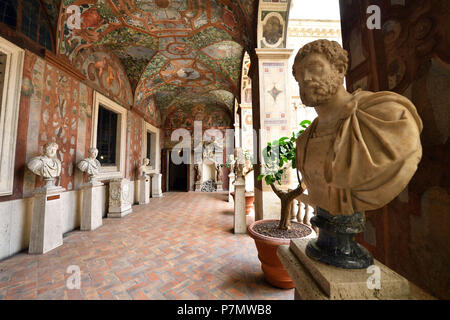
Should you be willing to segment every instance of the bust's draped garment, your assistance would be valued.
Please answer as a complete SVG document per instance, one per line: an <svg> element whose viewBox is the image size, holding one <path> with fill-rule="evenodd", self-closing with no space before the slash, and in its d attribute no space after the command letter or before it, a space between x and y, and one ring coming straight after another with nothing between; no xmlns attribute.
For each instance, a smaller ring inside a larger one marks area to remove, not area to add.
<svg viewBox="0 0 450 320"><path fill-rule="evenodd" d="M30 170L37 175L41 176L45 178L54 178L60 176L61 172L61 163L58 159L54 159L44 156L40 156L32 158L27 165Z"/></svg>
<svg viewBox="0 0 450 320"><path fill-rule="evenodd" d="M392 92L376 92L360 91L354 93L351 103L357 103L353 113L338 121L336 133L328 136L312 137L318 122L317 117L313 122L297 139L297 166L301 173L312 203L328 211L333 215L346 215L380 208L390 202L405 188L416 171L422 155L420 136L422 129L422 122L415 107L407 98Z"/></svg>

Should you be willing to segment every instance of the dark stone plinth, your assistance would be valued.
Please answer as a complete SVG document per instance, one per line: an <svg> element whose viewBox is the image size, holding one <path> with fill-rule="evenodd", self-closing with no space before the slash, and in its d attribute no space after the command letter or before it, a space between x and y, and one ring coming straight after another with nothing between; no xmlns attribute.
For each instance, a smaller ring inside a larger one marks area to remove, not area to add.
<svg viewBox="0 0 450 320"><path fill-rule="evenodd" d="M352 215L343 215L333 216L327 211L318 207L316 211L316 215L310 220L312 225L320 229L318 238L310 241L307 246L306 251L307 256L323 263L345 269L361 269L369 267L374 263L373 256L362 246L355 241L355 234L363 232L365 227L365 220L364 213L357 212Z"/></svg>

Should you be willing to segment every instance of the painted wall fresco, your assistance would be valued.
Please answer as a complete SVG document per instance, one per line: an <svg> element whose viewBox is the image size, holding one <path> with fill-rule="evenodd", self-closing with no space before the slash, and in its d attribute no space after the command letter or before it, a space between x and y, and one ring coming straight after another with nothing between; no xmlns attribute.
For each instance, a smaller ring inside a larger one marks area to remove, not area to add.
<svg viewBox="0 0 450 320"><path fill-rule="evenodd" d="M168 129L185 128L193 127L195 121L202 121L202 126L205 128L231 127L231 117L229 113L225 108L219 110L216 105L197 104L193 102L180 105L175 105L167 110L167 114L164 119L164 128Z"/></svg>
<svg viewBox="0 0 450 320"><path fill-rule="evenodd" d="M252 94L251 79L249 76L249 72L251 61L250 62L250 57L247 52L244 57L243 64L241 87L241 103L247 104L251 104L252 102Z"/></svg>
<svg viewBox="0 0 450 320"><path fill-rule="evenodd" d="M143 126L142 118L134 112L130 111L129 110L127 118L128 121L127 126L127 163L126 174L127 178L131 180L135 180L137 176L137 170L141 163L143 157L142 152Z"/></svg>
<svg viewBox="0 0 450 320"><path fill-rule="evenodd" d="M77 162L86 156L90 141L92 109L92 90L32 53L26 51L24 66L24 75L22 89L22 96L26 104L20 107L29 110L27 131L18 132L22 136L26 135L26 160L23 165L31 158L40 154L44 144L50 141L55 141L59 145L58 156L62 163L62 169L60 185L69 191L79 187L83 180L82 176L76 177L75 167ZM28 170L24 171L23 196L30 196L35 187L43 186L43 181Z"/></svg>
<svg viewBox="0 0 450 320"><path fill-rule="evenodd" d="M74 62L74 66L82 73L86 76L86 80L89 85L105 95L109 97L123 106L128 107L133 104L133 95L131 87L123 67L121 63L116 56L107 50L102 48L92 48L94 47L84 50L79 54Z"/></svg>
<svg viewBox="0 0 450 320"><path fill-rule="evenodd" d="M409 1L402 5L386 4L383 9L384 17L380 42L372 43L382 60L375 64L368 62L368 66L360 74L346 78L354 89L358 80L366 77L365 84L369 89L392 90L405 96L413 102L423 122L424 128L421 135L423 151L422 159L414 176L403 192L384 208L366 214L369 228L359 239L374 255L374 257L431 294L442 299L450 299L450 279L448 271L450 260L448 245L450 241L450 201L449 136L450 120L448 111L450 108L448 88L450 84L450 55L448 49L450 42L448 32L450 25L448 14L442 1L432 0L428 1ZM344 45L355 59L357 65L362 54L367 57L374 53L369 48L368 37L362 36L363 52L358 47L351 34L365 34L366 30L357 25L346 25L344 18ZM358 3L352 2L343 7L344 13L350 16L361 16L364 9L358 7ZM377 75L378 83L374 82Z"/></svg>

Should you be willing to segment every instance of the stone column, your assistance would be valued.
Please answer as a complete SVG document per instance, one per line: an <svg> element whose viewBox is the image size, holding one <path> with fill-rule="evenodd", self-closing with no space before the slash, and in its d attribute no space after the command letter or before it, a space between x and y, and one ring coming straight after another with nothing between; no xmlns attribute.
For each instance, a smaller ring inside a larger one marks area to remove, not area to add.
<svg viewBox="0 0 450 320"><path fill-rule="evenodd" d="M162 178L162 174L158 173L153 173L152 176L152 197L154 198L158 198L163 197L162 188L161 189Z"/></svg>
<svg viewBox="0 0 450 320"><path fill-rule="evenodd" d="M110 182L109 191L109 207L108 218L120 218L125 216L132 212L132 208L130 198L130 181L124 177L120 179L115 179Z"/></svg>
<svg viewBox="0 0 450 320"><path fill-rule="evenodd" d="M150 179L148 175L139 178L138 181L138 188L137 192L138 194L138 201L139 205L144 205L149 203L150 202L149 197L150 199Z"/></svg>
<svg viewBox="0 0 450 320"><path fill-rule="evenodd" d="M235 181L235 174L233 173L231 173L228 175L229 179L229 185L228 198L228 202L231 202L233 197L232 197L231 193L235 191L234 183Z"/></svg>
<svg viewBox="0 0 450 320"><path fill-rule="evenodd" d="M35 190L34 193L32 222L29 246L29 254L43 254L60 246L63 244L62 216L64 213L64 208L62 204L61 195L65 190L63 187L47 186Z"/></svg>
<svg viewBox="0 0 450 320"><path fill-rule="evenodd" d="M82 205L81 220L80 231L91 231L96 229L102 225L102 218L103 216L101 204L97 199L101 199L102 189L103 183L95 181L93 181L86 184L82 186Z"/></svg>
<svg viewBox="0 0 450 320"><path fill-rule="evenodd" d="M289 81L289 75L291 71L289 67L289 59L293 51L292 49L278 48L262 48L256 50L259 74L259 79L258 83L259 87L260 108L258 113L253 112L253 117L259 117L258 121L254 121L256 126L258 123L260 131L258 133L259 150L262 151L267 145L267 143L285 136L291 136L293 125L290 120L295 119L295 111L290 106ZM272 189L262 180L262 190L255 187L255 219L259 220L274 216L263 212L270 209L270 212L280 212L280 204L272 202L274 198L272 194L267 194L268 192L273 193ZM258 159L258 164L263 165L262 159Z"/></svg>
<svg viewBox="0 0 450 320"><path fill-rule="evenodd" d="M234 220L234 233L238 234L247 233L246 215L245 194L245 181L243 177L237 177L235 183L235 187Z"/></svg>

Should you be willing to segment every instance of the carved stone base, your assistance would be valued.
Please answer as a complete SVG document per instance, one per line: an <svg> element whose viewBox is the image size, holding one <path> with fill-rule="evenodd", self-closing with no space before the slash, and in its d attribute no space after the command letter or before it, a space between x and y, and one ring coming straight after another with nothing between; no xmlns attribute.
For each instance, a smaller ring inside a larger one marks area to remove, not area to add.
<svg viewBox="0 0 450 320"><path fill-rule="evenodd" d="M201 192L201 186L202 186L201 182L196 182L195 185L195 192Z"/></svg>
<svg viewBox="0 0 450 320"><path fill-rule="evenodd" d="M294 283L296 288L295 299L308 300L351 300L384 299L411 299L409 281L374 259L374 270L366 269L346 269L338 268L310 259L305 252L308 240L302 239L292 239L289 246L287 245L280 246L277 251L277 255Z"/></svg>
<svg viewBox="0 0 450 320"><path fill-rule="evenodd" d="M48 186L34 190L34 196L32 222L29 247L29 254L43 254L60 246L63 244L62 215L64 211L62 204L61 195L65 190L64 188L53 186Z"/></svg>
<svg viewBox="0 0 450 320"><path fill-rule="evenodd" d="M245 196L245 182L243 179L236 181L235 185L234 210L234 230L233 228L235 234L243 234L247 233L246 213Z"/></svg>
<svg viewBox="0 0 450 320"><path fill-rule="evenodd" d="M137 183L137 189L138 201L139 205L144 205L149 203L150 202L149 197L150 199L150 178L148 177L140 177Z"/></svg>
<svg viewBox="0 0 450 320"><path fill-rule="evenodd" d="M109 205L108 218L120 218L132 212L130 197L130 192L129 185L130 183L128 179L117 179L110 182L109 191Z"/></svg>
<svg viewBox="0 0 450 320"><path fill-rule="evenodd" d="M151 197L156 198L163 197L162 189L161 185L162 179L162 174L156 173L152 174L151 175Z"/></svg>
<svg viewBox="0 0 450 320"><path fill-rule="evenodd" d="M102 190L103 183L93 181L83 186L82 205L81 220L80 231L91 231L96 229L102 225L102 212L101 203L97 200L101 198Z"/></svg>
<svg viewBox="0 0 450 320"><path fill-rule="evenodd" d="M317 215L311 218L311 224L319 228L319 234L318 239L311 240L306 247L306 254L311 258L324 263L341 268L350 269L361 269L366 268L373 264L373 257L367 250L355 241L355 234L364 231L365 223L365 219L364 214L358 212L351 215L345 215L333 216L325 210L317 207Z"/></svg>

